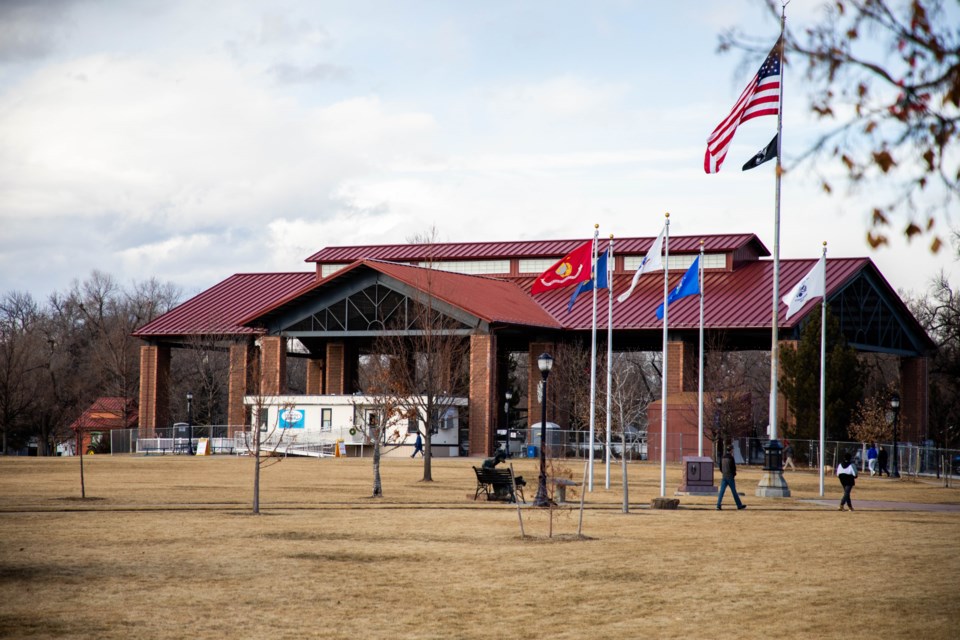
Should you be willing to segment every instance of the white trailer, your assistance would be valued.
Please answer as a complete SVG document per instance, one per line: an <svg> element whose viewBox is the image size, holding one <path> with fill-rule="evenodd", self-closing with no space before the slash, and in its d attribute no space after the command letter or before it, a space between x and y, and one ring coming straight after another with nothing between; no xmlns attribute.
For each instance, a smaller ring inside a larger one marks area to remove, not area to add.
<svg viewBox="0 0 960 640"><path fill-rule="evenodd" d="M246 396L244 402L250 411L251 424L259 426L264 443L268 446L278 445L278 450L290 454L299 449L306 451L330 451L335 443L342 440L347 456L371 455L372 448L371 434L386 412L377 398L363 395L284 395L279 396ZM415 401L404 407L395 409L386 416L387 423L383 435L382 456L409 456L413 453L417 432L425 434L428 427L422 411L418 411L414 405L422 406L423 402ZM446 407L441 416L432 423L432 455L439 457L455 457L459 455L460 414L468 404L467 398L445 398L442 403Z"/></svg>

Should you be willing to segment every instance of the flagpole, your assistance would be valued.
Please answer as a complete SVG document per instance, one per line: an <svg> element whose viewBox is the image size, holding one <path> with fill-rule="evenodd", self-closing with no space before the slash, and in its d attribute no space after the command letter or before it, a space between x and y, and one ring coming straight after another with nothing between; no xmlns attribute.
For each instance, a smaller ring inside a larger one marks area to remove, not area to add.
<svg viewBox="0 0 960 640"><path fill-rule="evenodd" d="M605 488L610 489L611 459L611 410L612 360L612 330L613 288L614 242L614 235L611 233L607 256L608 316L607 346L606 397L606 455Z"/></svg>
<svg viewBox="0 0 960 640"><path fill-rule="evenodd" d="M827 242L824 240L822 254L824 262L821 305L821 342L820 357L821 361L820 374L820 418L819 425L820 429L819 492L820 497L824 497L824 466L825 428L825 387L826 365L826 264Z"/></svg>
<svg viewBox="0 0 960 640"><path fill-rule="evenodd" d="M668 366L668 298L669 288L668 283L669 261L669 211L665 215L664 252L663 268L664 274L664 285L663 302L664 306L663 325L662 379L661 420L661 442L660 493L660 497L665 497L666 487L666 452L667 440L666 436L667 422L667 388Z"/></svg>
<svg viewBox="0 0 960 640"><path fill-rule="evenodd" d="M699 319L700 323L699 334L699 369L698 392L698 457L703 457L703 438L704 434L703 413L704 359L704 240L700 240L700 260L698 272L700 293L699 298Z"/></svg>
<svg viewBox="0 0 960 640"><path fill-rule="evenodd" d="M779 271L780 267L779 254L782 164L781 160L782 142L783 90L785 74L783 52L784 48L785 10L785 4L781 16L780 53L780 69L779 104L777 114L777 155L775 177L775 210L773 263L771 341L770 407L769 416L769 441L766 448L763 474L755 494L760 497L790 497L790 491L783 477L782 466L782 450L778 440L778 413L779 349L778 326L779 300Z"/></svg>
<svg viewBox="0 0 960 640"><path fill-rule="evenodd" d="M595 426L596 394L596 352L597 330L597 276L596 272L597 258L597 249L599 233L599 224L595 224L595 229L593 241L593 271L594 285L592 289L592 331L591 354L591 378L589 432L589 459L588 490L593 492L594 458Z"/></svg>

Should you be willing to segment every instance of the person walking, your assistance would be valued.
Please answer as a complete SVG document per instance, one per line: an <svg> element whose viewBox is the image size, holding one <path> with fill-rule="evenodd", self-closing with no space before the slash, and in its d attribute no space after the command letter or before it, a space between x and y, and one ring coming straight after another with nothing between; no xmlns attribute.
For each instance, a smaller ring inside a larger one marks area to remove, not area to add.
<svg viewBox="0 0 960 640"><path fill-rule="evenodd" d="M851 461L849 455L845 454L840 465L837 468L836 472L844 491L840 504L839 510L844 512L846 504L850 511L854 510L852 504L850 495L855 483L855 479L857 475L856 466Z"/></svg>
<svg viewBox="0 0 960 640"><path fill-rule="evenodd" d="M716 508L718 510L722 510L722 503L725 491L729 487L734 498L738 510L746 509L746 505L742 503L735 485L736 465L732 451L732 446L727 445L725 452L721 460L721 470L722 478L720 486Z"/></svg>
<svg viewBox="0 0 960 640"><path fill-rule="evenodd" d="M888 463L888 454L885 448L881 448L878 453L878 466L879 468L878 475L882 477L885 471L889 478L889 471L887 467Z"/></svg>
<svg viewBox="0 0 960 640"><path fill-rule="evenodd" d="M878 463L878 453L875 442L871 444L867 451L867 459L869 471L871 476L877 475L876 474Z"/></svg>
<svg viewBox="0 0 960 640"><path fill-rule="evenodd" d="M415 447L413 454L412 452L411 458L415 457L419 452L422 458L423 456L423 443L421 434L418 430L414 445Z"/></svg>
<svg viewBox="0 0 960 640"><path fill-rule="evenodd" d="M783 466L784 472L788 464L794 472L796 469L793 459L794 454L794 450L792 444L787 440L785 440L785 446L783 452L784 458L785 460Z"/></svg>

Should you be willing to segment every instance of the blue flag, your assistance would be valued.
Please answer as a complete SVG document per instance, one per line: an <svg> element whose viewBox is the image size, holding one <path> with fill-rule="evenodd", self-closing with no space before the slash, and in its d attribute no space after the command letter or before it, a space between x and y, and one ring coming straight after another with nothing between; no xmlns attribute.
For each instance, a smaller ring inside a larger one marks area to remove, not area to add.
<svg viewBox="0 0 960 640"><path fill-rule="evenodd" d="M699 255L697 257L683 276L680 282L674 289L670 291L667 300L667 304L688 296L700 294L699 271ZM660 304L656 311L657 318L662 320L664 315L664 305Z"/></svg>
<svg viewBox="0 0 960 640"><path fill-rule="evenodd" d="M594 287L594 281L597 281L596 289L608 289L607 258L610 250L606 250L598 258L596 267L594 271L594 277L584 282L580 283L573 293L568 304L567 313L571 311L578 296L582 293L592 290Z"/></svg>

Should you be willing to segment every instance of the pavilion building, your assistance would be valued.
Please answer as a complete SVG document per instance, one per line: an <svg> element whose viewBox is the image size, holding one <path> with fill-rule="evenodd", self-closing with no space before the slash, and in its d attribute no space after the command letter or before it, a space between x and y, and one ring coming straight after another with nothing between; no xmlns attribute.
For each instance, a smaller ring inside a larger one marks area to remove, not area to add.
<svg viewBox="0 0 960 640"><path fill-rule="evenodd" d="M358 392L358 361L386 329L383 318L426 299L450 321L443 326L469 342L468 451L487 456L494 450L496 426L503 423L508 360L511 354L528 353L528 416L539 417L537 356L565 342L589 341L592 327L590 296L582 296L570 312L566 311L572 288L530 296L534 278L585 240L558 240L347 246L329 246L306 258L314 270L295 273L236 273L140 328L134 335L142 339L139 411L142 436L169 425L170 349L187 348L196 337L228 341L230 360L228 420L232 430L246 429L252 419L243 399L253 393L277 397L286 394L287 357L306 358L306 394L340 396ZM934 343L869 258L831 258L827 260L826 300L849 345L858 351L888 354L899 362L902 440L918 442L927 438L927 366ZM771 339L771 298L773 267L769 251L754 234L670 237L668 268L672 288L704 247L704 333L723 336L724 348L770 352ZM668 335L668 434L685 434L684 451L696 451L697 421L689 406L696 403L700 317L696 295L670 305ZM644 274L628 300L613 304L613 351L662 351L663 326L654 311L663 300L663 271ZM625 291L654 238L616 238L613 289L615 296ZM787 320L785 304L779 307L778 332L781 345L799 340L800 331L819 304L819 297ZM817 259L780 260L780 291L785 293L811 269ZM650 458L657 458L662 407L659 399L648 407ZM601 291L600 332L606 333L606 291ZM780 401L780 419L789 419L784 401Z"/></svg>

